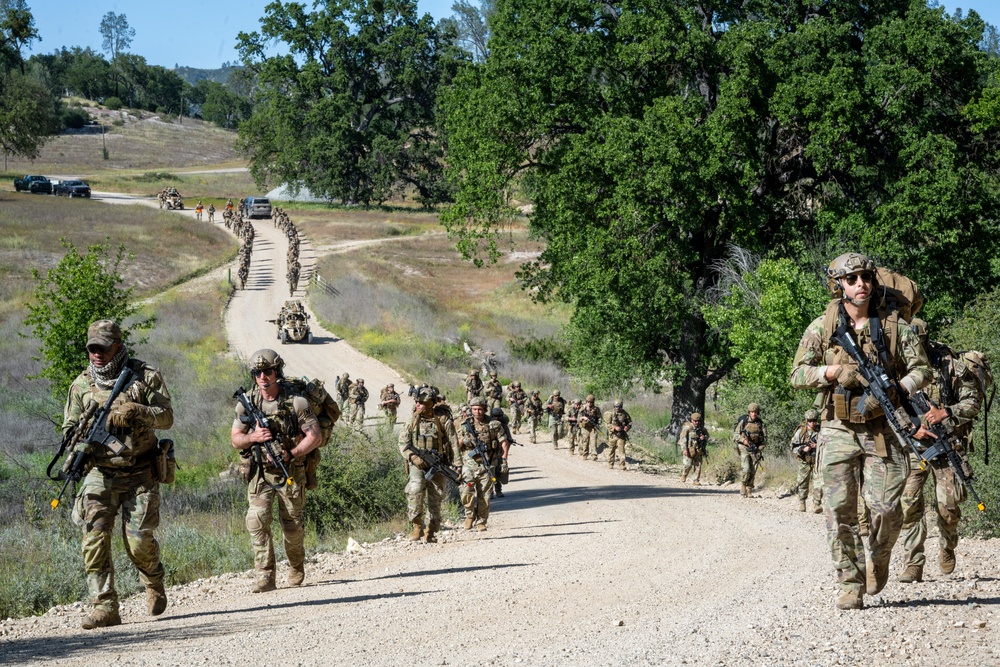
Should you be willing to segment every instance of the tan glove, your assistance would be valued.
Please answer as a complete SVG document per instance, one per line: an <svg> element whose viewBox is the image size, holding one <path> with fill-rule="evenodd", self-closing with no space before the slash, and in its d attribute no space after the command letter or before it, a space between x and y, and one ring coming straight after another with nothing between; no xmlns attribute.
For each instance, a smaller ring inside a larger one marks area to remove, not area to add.
<svg viewBox="0 0 1000 667"><path fill-rule="evenodd" d="M837 370L836 378L837 382L846 389L855 389L861 387L863 378L858 371L858 367L853 365L843 365Z"/></svg>
<svg viewBox="0 0 1000 667"><path fill-rule="evenodd" d="M132 402L126 402L114 406L108 417L108 421L113 427L120 428L128 428L146 424L149 420L148 407Z"/></svg>
<svg viewBox="0 0 1000 667"><path fill-rule="evenodd" d="M411 464L421 470L427 470L428 466L421 458L415 455L411 455L409 460Z"/></svg>

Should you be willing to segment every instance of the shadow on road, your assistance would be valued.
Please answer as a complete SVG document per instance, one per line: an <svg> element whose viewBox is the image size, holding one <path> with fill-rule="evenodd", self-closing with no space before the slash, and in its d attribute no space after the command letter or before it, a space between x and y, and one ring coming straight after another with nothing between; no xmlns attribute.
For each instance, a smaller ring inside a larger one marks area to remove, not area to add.
<svg viewBox="0 0 1000 667"><path fill-rule="evenodd" d="M624 501L676 497L732 495L733 491L701 487L681 488L645 485L633 485L586 487L577 486L519 490L515 479L510 484L504 485L505 495L502 500L491 503L491 512L515 510L598 500Z"/></svg>
<svg viewBox="0 0 1000 667"><path fill-rule="evenodd" d="M424 570L412 572L405 572L357 580L359 581L375 581L385 579L408 578L412 577L444 575L485 570L497 570L510 568L525 567L533 565L532 563L508 563L496 565L459 567L430 570Z"/></svg>

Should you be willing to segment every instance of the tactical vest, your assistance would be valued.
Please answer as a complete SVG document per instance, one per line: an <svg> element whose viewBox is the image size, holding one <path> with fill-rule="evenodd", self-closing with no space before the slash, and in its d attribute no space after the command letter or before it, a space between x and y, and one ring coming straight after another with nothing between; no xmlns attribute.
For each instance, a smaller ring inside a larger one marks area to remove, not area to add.
<svg viewBox="0 0 1000 667"><path fill-rule="evenodd" d="M410 443L417 449L431 451L445 458L448 454L444 445L444 435L448 432L442 418L436 414L429 418L417 412L411 421L409 429L409 435Z"/></svg>
<svg viewBox="0 0 1000 667"><path fill-rule="evenodd" d="M274 402L264 400L259 387L255 384L247 395L254 406L268 417L270 424L270 430L275 440L283 450L292 450L302 437L297 415L295 411L293 401L298 394L292 393L290 385L282 383L277 397ZM272 408L271 403L277 406Z"/></svg>
<svg viewBox="0 0 1000 667"><path fill-rule="evenodd" d="M152 464L156 454L157 440L152 427L140 427L136 429L119 429L107 424L107 431L125 445L124 449L117 455L104 446L92 446L92 461L98 468L129 469ZM141 361L129 358L126 365L138 376L128 388L120 394L115 403L133 402L146 405L141 396L142 391L140 384L144 384L147 371L156 372ZM88 374L87 390L89 397L96 401L102 408L113 389L101 389L90 379Z"/></svg>

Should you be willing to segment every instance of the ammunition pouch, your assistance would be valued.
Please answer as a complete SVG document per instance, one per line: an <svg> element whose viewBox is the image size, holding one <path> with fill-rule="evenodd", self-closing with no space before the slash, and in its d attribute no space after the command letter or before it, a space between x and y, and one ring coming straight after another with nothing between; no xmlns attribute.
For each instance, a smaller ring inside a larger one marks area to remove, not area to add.
<svg viewBox="0 0 1000 667"><path fill-rule="evenodd" d="M154 475L159 483L166 484L173 484L175 480L177 466L175 458L174 443L171 439L162 439L158 441L156 458L154 460Z"/></svg>
<svg viewBox="0 0 1000 667"><path fill-rule="evenodd" d="M863 391L846 389L842 386L838 386L833 393L833 413L835 418L844 421L857 424L865 423L883 417L884 412L880 406L866 415L861 412L866 398Z"/></svg>
<svg viewBox="0 0 1000 667"><path fill-rule="evenodd" d="M243 451L240 455L237 472L239 478L245 483L249 483L253 475L254 469L254 464L251 451L250 449Z"/></svg>
<svg viewBox="0 0 1000 667"><path fill-rule="evenodd" d="M318 468L321 461L321 450L317 448L309 452L305 458L305 466L306 490L315 490L318 486Z"/></svg>

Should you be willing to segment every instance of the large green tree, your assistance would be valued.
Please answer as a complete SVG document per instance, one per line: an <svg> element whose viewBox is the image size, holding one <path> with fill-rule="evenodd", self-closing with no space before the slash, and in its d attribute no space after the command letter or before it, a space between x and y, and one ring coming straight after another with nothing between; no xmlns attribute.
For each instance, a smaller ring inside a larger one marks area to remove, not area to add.
<svg viewBox="0 0 1000 667"><path fill-rule="evenodd" d="M49 134L58 129L57 103L44 84L27 74L24 65L22 49L39 37L30 10L24 0L3 0L0 4L0 146L5 152L33 159Z"/></svg>
<svg viewBox="0 0 1000 667"><path fill-rule="evenodd" d="M382 202L407 187L414 188L420 201L428 204L448 198L443 178L441 137L435 130L435 104L438 86L449 81L460 53L453 45L454 33L439 30L429 15L418 16L415 0L348 0L317 2L311 13L300 3L275 1L268 5L259 32L239 34L238 48L245 66L257 75L256 103L252 117L239 126L239 144L250 160L251 173L258 182L281 182L305 186L316 195L351 203Z"/></svg>
<svg viewBox="0 0 1000 667"><path fill-rule="evenodd" d="M704 390L739 361L702 315L707 295L719 280L717 265L732 243L766 257L801 257L806 235L829 239L835 249L865 250L922 282L930 298L929 313L936 317L997 280L997 129L967 117L966 108L982 98L992 60L978 48L985 25L973 12L958 22L919 1L887 0L825 2L591 0L498 0L491 22L490 56L482 63L466 66L443 97L451 173L460 187L445 221L468 256L496 255L500 234L515 217L517 199L531 200L530 230L547 245L538 261L524 267L520 278L543 299L559 298L575 304L570 331L575 366L611 389L672 378L675 420L704 405Z"/></svg>

